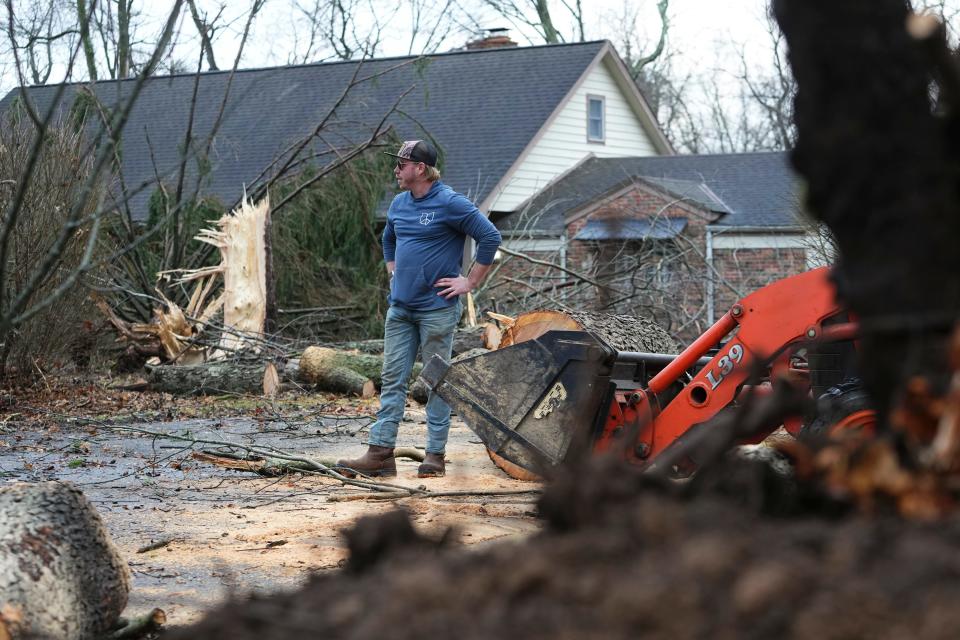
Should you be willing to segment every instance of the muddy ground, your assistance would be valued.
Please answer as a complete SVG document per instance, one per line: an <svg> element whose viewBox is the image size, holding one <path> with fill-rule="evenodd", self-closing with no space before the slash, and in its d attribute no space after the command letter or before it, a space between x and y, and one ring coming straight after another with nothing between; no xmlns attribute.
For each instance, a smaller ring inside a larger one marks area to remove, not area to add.
<svg viewBox="0 0 960 640"><path fill-rule="evenodd" d="M0 392L0 483L59 479L77 484L100 512L112 537L130 564L134 579L127 615L137 615L158 607L166 611L170 628L192 623L231 594L273 593L302 586L310 575L337 572L348 556L341 532L363 516L390 512L397 502L370 500L330 501L370 493L326 478L296 474L270 479L196 462L186 444L157 436L123 431L126 426L159 434L189 434L195 438L273 446L325 460L359 453L376 407L374 402L320 395L284 394L274 403L252 398L183 399L161 394L109 391L101 384L74 384L50 381L51 387ZM401 500L419 531L437 535L453 526L458 532L452 544L479 547L497 540L524 538L541 526L533 516L535 493L500 497L461 497ZM451 430L446 479L417 480L415 461L398 460L399 476L392 483L442 490L536 490L538 485L511 480L494 467L473 434L457 420ZM411 401L400 431L400 444L422 446L426 439L422 407ZM153 551L137 552L153 543L168 543Z"/></svg>
<svg viewBox="0 0 960 640"><path fill-rule="evenodd" d="M912 523L880 512L865 517L825 504L785 516L766 513L763 488L771 479L762 463L739 460L710 484L666 487L653 485L625 467L593 463L548 489L540 506L549 526L545 531L469 553L424 539L400 512L361 522L349 536L353 554L343 572L318 576L298 593L234 603L170 638L276 639L302 636L326 638L641 638L674 639L725 638L956 638L960 630L960 523L955 518L932 524Z"/></svg>

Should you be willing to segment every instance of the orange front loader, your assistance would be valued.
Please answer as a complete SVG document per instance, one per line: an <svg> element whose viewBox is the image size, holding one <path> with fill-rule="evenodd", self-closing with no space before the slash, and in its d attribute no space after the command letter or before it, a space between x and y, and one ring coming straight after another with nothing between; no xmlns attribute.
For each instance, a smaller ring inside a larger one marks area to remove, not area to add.
<svg viewBox="0 0 960 640"><path fill-rule="evenodd" d="M762 393L771 379L784 374L808 381L814 398L844 383L849 385L852 341L857 328L837 305L826 267L774 282L737 302L726 314L679 355L617 351L588 331L550 331L532 340L450 364L435 356L420 375L449 403L492 452L525 469L542 473L587 446L602 452L615 444L638 464L649 464L692 429L734 405L749 386ZM859 426L869 425L873 414L861 411L856 418ZM784 426L796 435L803 423L799 418Z"/></svg>

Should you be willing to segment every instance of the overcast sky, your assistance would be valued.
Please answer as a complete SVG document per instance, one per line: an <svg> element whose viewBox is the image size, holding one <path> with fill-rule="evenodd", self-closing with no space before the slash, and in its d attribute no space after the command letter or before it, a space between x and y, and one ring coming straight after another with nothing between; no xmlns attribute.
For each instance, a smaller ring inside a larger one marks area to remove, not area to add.
<svg viewBox="0 0 960 640"><path fill-rule="evenodd" d="M730 43L746 47L751 61L762 66L768 58L769 42L765 32L763 16L766 0L670 0L670 33L668 49L673 55L673 66L682 72L736 69L740 59ZM241 67L246 68L288 64L293 52L303 49L303 22L290 8L290 0L267 0L247 43ZM608 38L618 43L615 25L622 25L625 3L639 7L638 31L646 36L652 47L659 32L659 20L656 10L656 0L586 0L585 4L587 39ZM397 34L382 41L378 55L387 56L407 55L409 48L410 5L404 0L386 4L394 11L377 17L386 24L384 32ZM223 16L233 22L218 34L215 46L218 64L222 68L229 68L233 63L250 0L231 0ZM181 42L173 55L185 68L195 68L200 44L185 7L181 17ZM169 0L140 4L145 32L159 33L170 6ZM0 95L17 85L11 59L0 59ZM555 0L551 6L562 31L572 32L561 3ZM491 14L479 23L486 28L512 26L503 18ZM469 39L466 34L450 36L440 51L461 47ZM216 11L222 0L197 0L201 10ZM530 44L521 30L513 29L510 35L523 45ZM63 74L62 69L58 78L56 72L49 81L59 80ZM0 58L11 58L7 53Z"/></svg>
<svg viewBox="0 0 960 640"><path fill-rule="evenodd" d="M670 0L670 45L679 63L686 67L713 66L730 55L727 45L732 42L747 46L749 51L760 59L768 47L763 18L766 0ZM245 67L285 64L296 46L296 17L279 2L268 0L247 47L243 63ZM590 0L585 3L587 38L592 39L608 38L616 41L612 26L623 13L624 0ZM381 55L407 55L409 46L409 14L402 0L398 0L396 13L389 17L388 28L395 31L397 37L384 39L381 45ZM630 0L641 11L638 29L652 40L658 35L659 25L655 0ZM218 45L219 65L229 66L236 51L237 36L225 33ZM485 27L511 27L505 19L491 15L480 24ZM565 13L560 2L553 2L554 17L558 22L565 21ZM447 49L462 46L467 38L450 38ZM511 33L514 39L526 45L524 34L515 28ZM239 13L247 3L233 2L230 9ZM239 32L243 25L238 20L233 33ZM201 4L214 5L216 0L201 0Z"/></svg>

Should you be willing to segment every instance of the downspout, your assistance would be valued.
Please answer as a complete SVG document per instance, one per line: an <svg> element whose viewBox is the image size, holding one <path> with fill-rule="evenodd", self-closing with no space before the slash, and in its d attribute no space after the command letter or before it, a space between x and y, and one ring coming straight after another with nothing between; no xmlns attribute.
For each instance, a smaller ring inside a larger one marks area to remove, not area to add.
<svg viewBox="0 0 960 640"><path fill-rule="evenodd" d="M714 299L715 291L715 285L714 278L715 274L713 254L713 232L708 226L706 229L706 257L707 277L706 282L707 324L712 325L715 321L715 303Z"/></svg>
<svg viewBox="0 0 960 640"><path fill-rule="evenodd" d="M568 234L567 229L565 226L560 237L560 241L561 243L559 251L560 267L566 270L567 266L567 254ZM567 300L568 288L565 286L561 295L561 299Z"/></svg>
<svg viewBox="0 0 960 640"><path fill-rule="evenodd" d="M567 254L568 234L566 229L564 229L561 235L561 243L559 256L560 258L560 266L565 269L567 268Z"/></svg>

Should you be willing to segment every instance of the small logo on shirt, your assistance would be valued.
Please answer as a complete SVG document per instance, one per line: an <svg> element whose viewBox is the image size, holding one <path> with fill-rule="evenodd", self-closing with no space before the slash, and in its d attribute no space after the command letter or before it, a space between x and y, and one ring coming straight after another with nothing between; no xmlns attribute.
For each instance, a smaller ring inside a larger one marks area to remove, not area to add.
<svg viewBox="0 0 960 640"><path fill-rule="evenodd" d="M435 212L432 211L428 212L424 212L420 214L419 220L420 224L425 225L429 225L433 220L435 216Z"/></svg>

